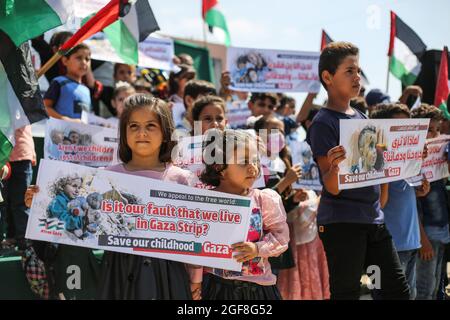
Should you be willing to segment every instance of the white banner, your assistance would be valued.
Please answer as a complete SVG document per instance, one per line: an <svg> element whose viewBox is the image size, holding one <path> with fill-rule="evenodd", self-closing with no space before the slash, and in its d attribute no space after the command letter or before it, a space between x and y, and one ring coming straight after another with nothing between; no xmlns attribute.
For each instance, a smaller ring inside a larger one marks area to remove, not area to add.
<svg viewBox="0 0 450 320"><path fill-rule="evenodd" d="M174 65L172 59L174 55L174 44L172 39L150 37L139 43L138 48L139 52L138 57L140 67L152 68L166 70L174 70ZM98 33L85 42L89 47L91 51L91 56L93 59L118 63L125 63L116 53L110 42L103 33Z"/></svg>
<svg viewBox="0 0 450 320"><path fill-rule="evenodd" d="M442 135L436 138L426 140L428 152L427 158L424 159L421 170L420 174L418 176L407 179L409 183L414 186L420 185L424 176L429 182L433 182L445 178L449 177L448 162L448 148L450 141L450 135Z"/></svg>
<svg viewBox="0 0 450 320"><path fill-rule="evenodd" d="M92 14L97 12L105 6L111 1L109 0L74 0L74 13L75 17L83 19Z"/></svg>
<svg viewBox="0 0 450 320"><path fill-rule="evenodd" d="M96 115L92 113L86 112L84 109L81 114L81 121L86 124L91 125L99 126L113 129L117 130L118 129L119 119L115 118L110 119L106 119L102 117Z"/></svg>
<svg viewBox="0 0 450 320"><path fill-rule="evenodd" d="M247 127L247 120L252 114L251 110L248 107L248 101L234 101L227 103L227 114L228 126L233 129L242 129Z"/></svg>
<svg viewBox="0 0 450 320"><path fill-rule="evenodd" d="M118 138L118 133L117 129L104 128L104 127L89 125L50 118L47 121L44 142L44 158L48 159L81 164L94 167L102 167L111 165L117 162Z"/></svg>
<svg viewBox="0 0 450 320"><path fill-rule="evenodd" d="M340 163L339 180L339 190L349 189L375 185L408 178L415 176L420 172L422 161L422 156L429 123L429 119L388 119L354 120L340 119L340 144L346 149L346 160Z"/></svg>
<svg viewBox="0 0 450 320"><path fill-rule="evenodd" d="M320 80L318 74L318 65L320 53L316 52L287 51L229 47L227 55L227 67L231 74L231 82L230 89L238 91L261 92L319 92L320 88Z"/></svg>
<svg viewBox="0 0 450 320"><path fill-rule="evenodd" d="M28 223L26 237L31 239L153 257L236 271L241 271L242 264L233 259L231 245L246 240L249 228L250 218L251 198L194 188L153 179L54 161L42 160L39 167L37 183L41 191L34 196Z"/></svg>

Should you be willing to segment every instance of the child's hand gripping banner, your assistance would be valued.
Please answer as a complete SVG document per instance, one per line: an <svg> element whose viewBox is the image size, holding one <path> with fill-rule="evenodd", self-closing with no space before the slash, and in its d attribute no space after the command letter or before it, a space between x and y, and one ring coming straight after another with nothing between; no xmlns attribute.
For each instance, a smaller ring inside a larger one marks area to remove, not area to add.
<svg viewBox="0 0 450 320"><path fill-rule="evenodd" d="M118 133L117 129L111 129L93 125L89 125L50 118L47 120L46 131L44 142L44 159L56 160L81 164L93 167L102 167L111 165L117 163Z"/></svg>
<svg viewBox="0 0 450 320"><path fill-rule="evenodd" d="M227 67L231 74L231 82L230 89L238 91L261 92L318 92L320 89L320 82L318 74L319 52L307 52L258 49L230 47L228 48Z"/></svg>
<svg viewBox="0 0 450 320"><path fill-rule="evenodd" d="M370 120L340 120L340 143L346 150L346 159L340 163L339 178L339 190L364 187L409 178L419 174L422 164L422 156L429 123L429 119L374 119Z"/></svg>
<svg viewBox="0 0 450 320"><path fill-rule="evenodd" d="M55 161L41 160L37 182L41 190L34 197L28 221L26 237L31 239L153 257L237 271L241 271L242 264L233 259L231 245L238 242L246 241L249 228L251 198L199 189L153 179Z"/></svg>

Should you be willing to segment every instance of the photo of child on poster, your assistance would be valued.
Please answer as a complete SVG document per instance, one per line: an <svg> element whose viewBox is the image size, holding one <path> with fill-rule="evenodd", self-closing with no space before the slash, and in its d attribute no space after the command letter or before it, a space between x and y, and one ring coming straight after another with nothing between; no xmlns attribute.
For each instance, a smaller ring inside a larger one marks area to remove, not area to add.
<svg viewBox="0 0 450 320"><path fill-rule="evenodd" d="M350 149L351 173L360 173L374 171L381 171L384 167L383 151L387 151L385 135L382 129L376 127L371 125L367 125L362 130L355 132L352 138L354 148Z"/></svg>
<svg viewBox="0 0 450 320"><path fill-rule="evenodd" d="M47 121L46 130L46 134L44 140L44 157L45 159L62 161L85 165L93 167L102 167L117 163L116 151L118 147L117 130L108 128L71 122L51 118Z"/></svg>
<svg viewBox="0 0 450 320"><path fill-rule="evenodd" d="M88 192L90 182L94 177L88 176L83 177L77 174L64 175L52 183L48 189L51 200L46 209L43 217L40 218L41 226L56 225L61 226L57 229L63 229L69 237L74 240L82 240L88 238L94 238L99 235L105 234L127 236L134 228L133 223L127 220L126 215L121 215L109 214L101 211L101 204L103 200L119 201L125 204L134 204L138 202L138 199L132 195L119 191L113 188L109 191L102 194L95 192ZM53 223L56 218L58 223Z"/></svg>
<svg viewBox="0 0 450 320"><path fill-rule="evenodd" d="M255 51L251 51L246 54L241 54L237 59L234 67L231 71L233 81L236 83L257 83L265 81L265 74L271 70L268 66L268 59L264 57L262 53Z"/></svg>
<svg viewBox="0 0 450 320"><path fill-rule="evenodd" d="M312 152L310 147L306 141L300 141L292 140L289 144L291 151L292 159L294 164L300 164L302 169L302 174L301 178L297 180L293 187L296 188L308 188L314 190L321 190L322 188L319 177L319 172L318 167L313 158Z"/></svg>

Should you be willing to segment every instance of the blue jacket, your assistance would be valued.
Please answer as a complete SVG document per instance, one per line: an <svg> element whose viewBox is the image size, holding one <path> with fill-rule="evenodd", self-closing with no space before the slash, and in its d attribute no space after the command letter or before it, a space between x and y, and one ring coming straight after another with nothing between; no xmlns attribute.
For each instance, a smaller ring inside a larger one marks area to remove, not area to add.
<svg viewBox="0 0 450 320"><path fill-rule="evenodd" d="M61 221L65 222L65 226L66 230L70 231L78 229L82 229L83 225L83 217L77 216L72 215L67 208L67 206L70 200L64 193L58 193L49 205L48 210L50 214L50 217L56 217Z"/></svg>

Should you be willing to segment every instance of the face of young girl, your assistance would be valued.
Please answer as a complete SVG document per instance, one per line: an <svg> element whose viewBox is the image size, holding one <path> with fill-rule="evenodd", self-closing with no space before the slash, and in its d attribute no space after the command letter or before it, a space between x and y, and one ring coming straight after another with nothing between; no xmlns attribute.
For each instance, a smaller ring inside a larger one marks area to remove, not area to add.
<svg viewBox="0 0 450 320"><path fill-rule="evenodd" d="M245 147L245 150L236 151L227 160L228 166L223 172L223 179L221 183L225 183L232 187L237 188L250 189L254 183L258 175L259 169L257 151L255 144L254 146Z"/></svg>
<svg viewBox="0 0 450 320"><path fill-rule="evenodd" d="M75 199L79 194L81 187L81 183L82 185L81 179L74 179L70 181L65 185L63 190L69 199Z"/></svg>
<svg viewBox="0 0 450 320"><path fill-rule="evenodd" d="M201 121L202 127L202 134L205 134L206 130L214 128L217 129L224 130L227 122L224 111L221 106L213 104L206 106L202 111L199 116L199 121Z"/></svg>
<svg viewBox="0 0 450 320"><path fill-rule="evenodd" d="M127 143L132 152L132 157L138 156L139 157L145 157L159 155L159 153L163 139L162 129L156 114L147 108L140 108L132 112L127 127Z"/></svg>
<svg viewBox="0 0 450 320"><path fill-rule="evenodd" d="M117 117L120 118L123 112L124 108L124 100L128 97L133 94L133 91L131 90L123 90L125 91L121 91L111 102L113 107L116 109L117 113Z"/></svg>
<svg viewBox="0 0 450 320"><path fill-rule="evenodd" d="M75 77L83 77L88 72L90 65L91 60L90 55L90 51L86 49L80 49L68 58L63 58L63 64L66 66L68 75L71 75Z"/></svg>

